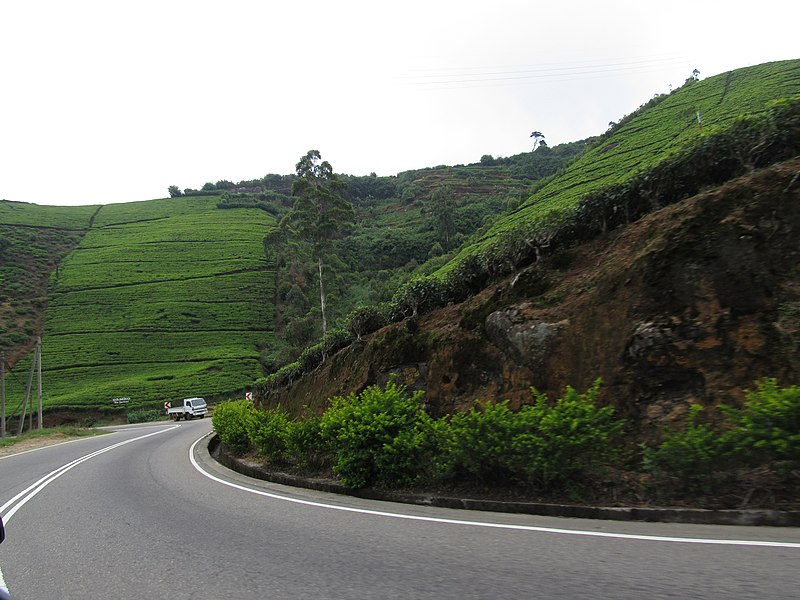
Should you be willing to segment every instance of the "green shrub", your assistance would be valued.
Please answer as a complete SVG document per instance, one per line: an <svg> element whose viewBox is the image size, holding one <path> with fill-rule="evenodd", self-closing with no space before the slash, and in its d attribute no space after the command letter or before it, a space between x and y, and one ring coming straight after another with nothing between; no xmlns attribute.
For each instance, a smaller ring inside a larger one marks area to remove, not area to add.
<svg viewBox="0 0 800 600"><path fill-rule="evenodd" d="M524 474L526 480L547 484L564 480L579 472L592 473L618 459L618 451L614 443L622 433L624 421L614 417L614 409L610 406L598 407L596 401L601 383L599 378L583 395L567 385L566 394L550 407L546 396L532 390L537 403L521 408L522 419L532 425L535 429L520 434L513 440L510 453L512 471Z"/></svg>
<svg viewBox="0 0 800 600"><path fill-rule="evenodd" d="M726 437L721 434L719 430L706 423L698 423L698 417L703 409L698 405L693 405L690 410L688 425L683 430L668 433L660 445L653 447L646 447L643 451L643 466L646 471L659 476L670 476L678 478L690 490L709 491L712 484L714 471L719 468L721 461L730 455L730 448Z"/></svg>
<svg viewBox="0 0 800 600"><path fill-rule="evenodd" d="M285 458L287 429L290 421L287 412L279 407L274 410L252 410L246 415L245 428L250 442L260 455L271 461L279 462Z"/></svg>
<svg viewBox="0 0 800 600"><path fill-rule="evenodd" d="M420 315L445 305L449 296L447 283L435 276L415 277L404 284L393 296L389 308L389 320L396 322L408 317L415 318Z"/></svg>
<svg viewBox="0 0 800 600"><path fill-rule="evenodd" d="M315 415L311 415L302 420L296 421L290 421L287 425L285 441L287 459L302 469L318 470L329 464L331 457L331 449L322 437L321 430L322 417Z"/></svg>
<svg viewBox="0 0 800 600"><path fill-rule="evenodd" d="M348 315L346 319L346 326L349 332L358 340L363 336L378 330L389 323L388 308L387 304L380 304L372 306L362 306L357 308Z"/></svg>
<svg viewBox="0 0 800 600"><path fill-rule="evenodd" d="M614 460L618 453L613 443L621 433L624 421L614 418L614 410L611 406L597 407L596 399L601 381L597 380L593 386L582 395L568 385L564 396L551 405L545 395L532 390L535 404L523 406L517 413L510 410L507 401L496 405L484 404L465 413L455 414L450 418L445 453L441 463L445 473L453 479L466 476L482 481L502 481L506 480L538 484L544 487L562 483L577 473L592 473Z"/></svg>
<svg viewBox="0 0 800 600"><path fill-rule="evenodd" d="M158 410L135 409L128 412L127 415L127 423L140 423L157 421L164 416L164 411Z"/></svg>
<svg viewBox="0 0 800 600"><path fill-rule="evenodd" d="M357 488L372 484L385 487L410 485L423 479L426 465L430 465L434 448L432 419L421 409L422 391L409 395L405 387L390 380L384 390L377 386L371 386L358 395L332 398L330 407L321 419L320 430L323 442L332 448L335 457L334 472L347 487Z"/></svg>
<svg viewBox="0 0 800 600"><path fill-rule="evenodd" d="M331 328L323 335L321 343L323 348L324 358L330 357L341 349L347 347L353 340L353 336L348 330L339 328Z"/></svg>
<svg viewBox="0 0 800 600"><path fill-rule="evenodd" d="M250 442L247 429L247 423L250 415L255 409L249 401L243 400L221 402L214 408L212 419L213 426L223 444L230 449L236 452L245 452L250 446Z"/></svg>
<svg viewBox="0 0 800 600"><path fill-rule="evenodd" d="M508 401L497 404L483 403L467 412L453 414L449 419L444 445L444 453L439 460L441 469L445 476L456 479L464 477L485 481L501 481L512 478L507 469L506 454L515 433L515 429L520 423L508 406Z"/></svg>
<svg viewBox="0 0 800 600"><path fill-rule="evenodd" d="M756 383L756 389L747 391L744 408L740 410L726 408L726 414L736 427L728 434L737 453L749 458L759 458L763 460L785 460L796 464L800 463L800 387L796 386L780 388L776 380L771 378L766 378Z"/></svg>
<svg viewBox="0 0 800 600"><path fill-rule="evenodd" d="M301 373L309 373L322 364L324 356L324 348L321 342L306 348L301 352L298 361L300 367Z"/></svg>

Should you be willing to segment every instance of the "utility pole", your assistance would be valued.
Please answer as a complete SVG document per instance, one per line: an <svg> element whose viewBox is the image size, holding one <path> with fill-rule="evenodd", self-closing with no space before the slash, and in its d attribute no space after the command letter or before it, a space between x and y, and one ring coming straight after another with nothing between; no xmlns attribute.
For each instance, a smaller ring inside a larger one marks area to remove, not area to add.
<svg viewBox="0 0 800 600"><path fill-rule="evenodd" d="M6 406L5 383L5 355L4 351L0 351L0 438L6 438Z"/></svg>
<svg viewBox="0 0 800 600"><path fill-rule="evenodd" d="M24 427L25 418L27 414L27 408L30 397L34 374L36 366L36 355L34 354L33 362L32 362L28 380L19 423L18 436L22 434ZM32 418L32 410L31 412L31 420Z"/></svg>
<svg viewBox="0 0 800 600"><path fill-rule="evenodd" d="M39 430L43 429L42 400L42 376L41 337L37 338L36 356L37 372L38 394L38 428Z"/></svg>

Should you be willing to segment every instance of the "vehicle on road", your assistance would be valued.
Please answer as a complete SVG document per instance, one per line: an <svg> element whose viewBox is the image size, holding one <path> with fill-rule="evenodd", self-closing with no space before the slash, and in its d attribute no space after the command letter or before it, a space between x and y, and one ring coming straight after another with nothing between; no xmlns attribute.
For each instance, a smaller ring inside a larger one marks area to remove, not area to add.
<svg viewBox="0 0 800 600"><path fill-rule="evenodd" d="M197 397L183 399L181 406L174 407L168 402L165 403L167 414L173 420L177 421L181 419L190 420L196 417L203 418L207 413L207 403L203 398Z"/></svg>

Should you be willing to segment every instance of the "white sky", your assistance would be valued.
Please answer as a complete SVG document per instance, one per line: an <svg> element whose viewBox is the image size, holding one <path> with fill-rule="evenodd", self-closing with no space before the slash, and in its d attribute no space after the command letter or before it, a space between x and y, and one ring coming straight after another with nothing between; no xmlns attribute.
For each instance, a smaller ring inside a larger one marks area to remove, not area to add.
<svg viewBox="0 0 800 600"><path fill-rule="evenodd" d="M753 64L800 57L800 4L789 0L717 1L478 0L330 1L160 0L0 0L0 198L44 204L96 204L166 197L168 185L198 188L208 181L254 179L269 173L290 174L301 155L317 148L339 173L392 175L414 168L477 162L482 155L507 156L531 149L530 131L542 131L550 146L598 134L656 94L682 83L696 67L704 77Z"/></svg>

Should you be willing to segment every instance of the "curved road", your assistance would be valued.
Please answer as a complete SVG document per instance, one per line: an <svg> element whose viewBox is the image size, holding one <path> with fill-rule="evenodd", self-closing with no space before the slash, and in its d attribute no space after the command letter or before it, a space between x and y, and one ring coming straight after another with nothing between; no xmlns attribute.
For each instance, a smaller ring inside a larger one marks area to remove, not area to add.
<svg viewBox="0 0 800 600"><path fill-rule="evenodd" d="M0 548L0 583L21 600L72 598L229 598L233 599L372 598L516 598L797 598L800 593L800 529L621 523L473 512L368 501L254 481L223 468L207 455L205 435L211 430L209 421L116 428L114 433L0 458L0 511L7 523L7 540Z"/></svg>

